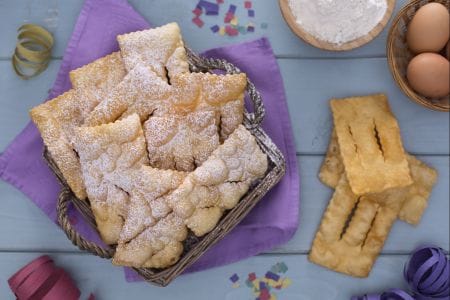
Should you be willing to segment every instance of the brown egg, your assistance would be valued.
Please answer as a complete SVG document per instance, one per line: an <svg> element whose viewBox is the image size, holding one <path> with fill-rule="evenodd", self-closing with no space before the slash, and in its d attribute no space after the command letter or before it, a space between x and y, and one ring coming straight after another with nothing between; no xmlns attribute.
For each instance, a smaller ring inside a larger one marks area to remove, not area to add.
<svg viewBox="0 0 450 300"><path fill-rule="evenodd" d="M413 53L434 52L438 52L444 48L449 39L450 31L450 17L447 8L442 4L434 2L422 6L416 13L408 26L407 35L407 42L410 49Z"/></svg>
<svg viewBox="0 0 450 300"><path fill-rule="evenodd" d="M449 61L450 59L450 39L448 43L447 42L446 51L446 56Z"/></svg>
<svg viewBox="0 0 450 300"><path fill-rule="evenodd" d="M410 85L415 91L424 96L434 98L438 98L443 97L449 94L450 86L450 65L449 61L439 54L431 53L422 53L413 58L410 62L407 69L407 77Z"/></svg>

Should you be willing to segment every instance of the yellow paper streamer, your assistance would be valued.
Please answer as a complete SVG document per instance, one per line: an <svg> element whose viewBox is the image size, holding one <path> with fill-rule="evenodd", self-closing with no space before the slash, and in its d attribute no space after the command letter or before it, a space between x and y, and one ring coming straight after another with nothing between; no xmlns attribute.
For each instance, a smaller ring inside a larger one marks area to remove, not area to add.
<svg viewBox="0 0 450 300"><path fill-rule="evenodd" d="M13 69L20 78L24 79L28 79L38 75L47 68L51 57L51 53L54 41L53 36L44 28L40 26L31 24L24 24L18 30L18 34L16 46L12 59Z"/></svg>

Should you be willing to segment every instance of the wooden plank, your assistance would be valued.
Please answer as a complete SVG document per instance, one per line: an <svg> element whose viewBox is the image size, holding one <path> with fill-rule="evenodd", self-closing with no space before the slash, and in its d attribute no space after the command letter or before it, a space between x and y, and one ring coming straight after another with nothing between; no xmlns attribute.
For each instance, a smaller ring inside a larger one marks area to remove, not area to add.
<svg viewBox="0 0 450 300"><path fill-rule="evenodd" d="M181 276L166 288L155 287L143 282L137 283L129 283L125 282L121 268L111 266L108 261L88 255L55 253L51 255L57 265L66 269L74 279L82 293L81 299L86 299L92 291L100 299L143 299L144 295L152 299L186 299L186 295L191 299L223 299L227 300L242 299L254 299L255 297L245 283L247 276L250 272L255 272L258 277L262 276L277 262L285 262L289 269L282 277L289 277L292 281L292 285L282 291L274 290L278 299L294 300L299 299L312 300L319 299L336 300L349 299L353 295L380 292L395 287L406 289L402 274L403 266L407 259L405 255L381 256L376 263L369 278L365 279L358 279L336 273L310 263L305 255L288 255L258 256L230 265L201 272ZM15 271L38 255L27 253L0 253L0 280L4 283ZM229 277L236 273L240 278L240 288L232 288ZM13 295L6 284L2 284L0 288L0 294L12 299Z"/></svg>
<svg viewBox="0 0 450 300"><path fill-rule="evenodd" d="M429 110L413 102L403 94L393 81L384 58L372 58L370 59L282 59L278 60L284 81L293 128L296 140L297 149L301 154L308 153L324 153L328 144L332 120L329 104L329 99L378 93L386 93L393 111L399 122L405 148L408 152L423 154L449 154L449 119L448 114Z"/></svg>
<svg viewBox="0 0 450 300"><path fill-rule="evenodd" d="M263 35L269 37L272 43L275 53L280 56L299 57L356 57L385 56L385 42L387 34L387 28L371 43L353 51L338 53L319 50L303 42L292 33L282 17L279 9L277 0L263 1L254 1L253 3L256 13L254 20L246 17L244 8L238 9L237 14L244 26L248 20L254 22L257 27L255 34L247 34L232 38L212 34L209 27L216 23L220 23L222 17L202 17L206 24L203 28L199 29L191 22L193 16L191 12L198 0L168 0L164 1L150 0L131 0L130 3L148 20L157 26L174 21L178 22L182 28L184 37L188 45L194 49L201 50L222 45L255 39ZM2 34L2 42L0 46L0 58L9 58L15 43L17 27L26 22L31 22L44 25L52 31L55 37L55 47L53 55L57 57L61 57L71 33L83 1L73 0L18 1L10 0L2 0L0 4L0 26ZM408 0L397 0L396 13ZM268 23L268 29L264 30L258 27L264 22ZM225 8L233 1L227 0L223 7Z"/></svg>
<svg viewBox="0 0 450 300"><path fill-rule="evenodd" d="M295 137L298 154L321 154L325 153L329 138L329 134L332 122L328 101L331 97L341 97L380 92L385 92L389 97L393 110L399 121L405 147L409 152L423 154L449 154L449 114L428 110L410 101L397 87L392 81L384 59L371 59L278 59L284 81ZM36 78L27 81L23 81L15 75L9 62L0 60L0 90L3 94L0 98L0 127L2 131L0 138L0 151L4 149L17 133L19 133L28 121L28 110L39 103L44 99L56 76L59 60L54 60L50 65L49 69Z"/></svg>
<svg viewBox="0 0 450 300"><path fill-rule="evenodd" d="M26 251L32 249L36 251L73 251L77 250L67 239L63 232L51 222L47 218L34 204L18 191L6 183L0 181L0 190L3 208L0 213L0 250L9 251ZM415 228L402 222L397 222L394 226L392 231L383 250L384 253L408 253L419 244L427 242L436 244L448 250L449 240L449 157L419 157L424 161L437 169L440 174L439 181L432 194L429 206L420 225ZM333 192L321 184L317 178L317 173L323 157L313 156L300 156L299 161L301 180L300 217L299 229L291 241L273 250L272 253L304 253L308 251L325 208Z"/></svg>

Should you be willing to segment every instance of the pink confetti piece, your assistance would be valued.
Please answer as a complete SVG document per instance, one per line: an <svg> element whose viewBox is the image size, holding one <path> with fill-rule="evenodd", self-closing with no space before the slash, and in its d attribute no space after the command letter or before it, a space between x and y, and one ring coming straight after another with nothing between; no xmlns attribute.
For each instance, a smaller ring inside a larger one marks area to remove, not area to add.
<svg viewBox="0 0 450 300"><path fill-rule="evenodd" d="M245 1L244 3L244 7L247 9L251 9L252 7L252 2L250 1Z"/></svg>
<svg viewBox="0 0 450 300"><path fill-rule="evenodd" d="M204 23L198 16L194 18L193 17L192 22L200 28L203 27Z"/></svg>
<svg viewBox="0 0 450 300"><path fill-rule="evenodd" d="M199 8L195 8L192 12L197 16L203 15L202 14L202 10Z"/></svg>
<svg viewBox="0 0 450 300"><path fill-rule="evenodd" d="M216 3L219 4L223 4L224 2L224 0L216 0Z"/></svg>
<svg viewBox="0 0 450 300"><path fill-rule="evenodd" d="M237 36L239 33L237 29L232 27L233 26L226 26L225 29L226 33L230 36Z"/></svg>
<svg viewBox="0 0 450 300"><path fill-rule="evenodd" d="M229 12L225 15L224 22L226 23L230 23L233 18L234 18L234 14Z"/></svg>

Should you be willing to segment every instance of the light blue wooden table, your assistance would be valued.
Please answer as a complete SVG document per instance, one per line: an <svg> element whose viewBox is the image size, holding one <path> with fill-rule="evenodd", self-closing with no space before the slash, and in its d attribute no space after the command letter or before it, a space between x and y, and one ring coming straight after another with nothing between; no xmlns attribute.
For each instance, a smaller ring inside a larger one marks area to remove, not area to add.
<svg viewBox="0 0 450 300"><path fill-rule="evenodd" d="M47 219L45 215L21 193L4 182L0 182L0 299L14 299L5 281L21 266L42 253L49 253L56 262L71 273L83 293L84 300L91 291L100 299L253 299L251 292L244 284L239 288L233 289L228 278L236 272L241 278L254 271L260 276L276 262L283 261L290 267L286 275L294 282L289 288L276 293L279 299L349 299L351 295L381 291L393 287L405 287L402 277L403 264L414 247L425 242L436 244L449 251L449 114L429 111L409 101L395 85L388 70L385 54L386 29L374 42L359 49L344 53L324 52L309 46L295 37L284 23L276 0L254 0L257 22L268 22L268 29L235 38L226 38L212 35L208 28L198 29L191 22L191 11L197 0L131 0L132 5L155 25L175 21L181 25L186 43L198 50L253 39L264 34L269 38L276 54L283 77L295 136L301 181L300 225L295 237L288 243L261 255L231 265L180 277L165 289L142 283L126 283L121 269L112 266L109 262L81 252L68 241L63 232ZM317 175L330 135L331 119L328 103L329 98L365 94L384 91L388 96L393 110L399 121L406 149L438 170L439 180L431 196L429 206L420 225L415 228L399 221L395 224L383 250L368 279L357 279L335 273L308 262L307 255L315 232L332 192L318 181ZM74 0L0 0L0 152L29 121L28 110L43 101L56 76L65 47L82 4ZM25 22L39 23L50 28L56 39L53 59L48 69L36 79L23 81L15 75L11 67L10 58L15 43L16 29ZM397 1L397 11L407 0Z"/></svg>

